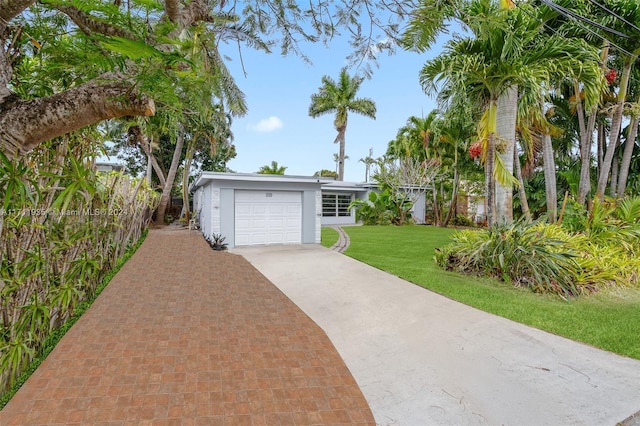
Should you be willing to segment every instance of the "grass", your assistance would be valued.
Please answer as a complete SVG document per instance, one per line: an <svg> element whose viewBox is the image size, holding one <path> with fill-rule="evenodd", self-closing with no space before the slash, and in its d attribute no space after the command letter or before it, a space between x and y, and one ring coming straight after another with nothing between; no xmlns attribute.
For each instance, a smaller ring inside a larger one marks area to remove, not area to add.
<svg viewBox="0 0 640 426"><path fill-rule="evenodd" d="M423 226L365 226L343 228L349 235L352 242L345 254L450 298L491 313L559 335L629 357L640 359L640 290L628 289L619 289L571 300L567 302L555 296L536 294L527 289L516 288L507 283L492 279L463 275L445 271L438 267L433 260L434 248L446 245L455 230ZM327 231L327 239L332 235ZM323 230L323 245L325 235Z"/></svg>
<svg viewBox="0 0 640 426"><path fill-rule="evenodd" d="M334 229L329 227L323 226L321 229L321 244L325 247L329 248L333 246L338 240L339 236L338 232Z"/></svg>

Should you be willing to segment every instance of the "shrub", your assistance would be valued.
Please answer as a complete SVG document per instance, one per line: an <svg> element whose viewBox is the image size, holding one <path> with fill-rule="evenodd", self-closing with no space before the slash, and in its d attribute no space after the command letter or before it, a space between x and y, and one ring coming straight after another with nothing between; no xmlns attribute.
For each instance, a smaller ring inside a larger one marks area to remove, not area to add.
<svg viewBox="0 0 640 426"><path fill-rule="evenodd" d="M461 231L453 235L453 242L437 253L435 259L441 267L462 272L482 274L499 278L518 286L525 286L537 292L557 294L565 298L577 294L583 290L577 286L577 277L580 269L575 259L576 254L571 246L564 241L547 234L544 228L521 222L508 226L495 226L485 230L474 231L470 230Z"/></svg>

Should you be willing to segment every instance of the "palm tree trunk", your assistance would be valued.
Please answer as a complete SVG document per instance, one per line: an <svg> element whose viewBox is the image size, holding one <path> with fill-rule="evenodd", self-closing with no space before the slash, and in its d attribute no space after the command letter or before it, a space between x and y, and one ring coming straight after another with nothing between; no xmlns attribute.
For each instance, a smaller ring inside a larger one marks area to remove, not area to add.
<svg viewBox="0 0 640 426"><path fill-rule="evenodd" d="M516 151L514 149L514 168L516 177L519 183L518 190L521 203L521 207L523 215L527 220L531 220L531 215L525 190L525 186L522 174L520 162Z"/></svg>
<svg viewBox="0 0 640 426"><path fill-rule="evenodd" d="M505 148L499 155L507 171L513 176L515 141L516 118L517 112L518 90L518 86L511 86L499 96L497 104L496 131L498 140L502 143L506 144ZM496 208L496 221L502 223L511 223L513 220L513 188L511 183L502 183L496 180L495 184L496 192L495 200Z"/></svg>
<svg viewBox="0 0 640 426"><path fill-rule="evenodd" d="M626 185L628 177L631 160L634 148L640 122L640 116L634 116L631 120L628 133L626 140L622 159L620 167L620 171L618 183L617 194L618 197L623 197L626 190Z"/></svg>
<svg viewBox="0 0 640 426"><path fill-rule="evenodd" d="M555 162L551 136L546 133L543 137L543 154L546 200L548 220L551 223L555 223L557 219L557 192L556 179Z"/></svg>
<svg viewBox="0 0 640 426"><path fill-rule="evenodd" d="M345 153L345 149L346 119L345 124L338 129L339 154L338 165L338 181L344 181L344 171Z"/></svg>
<svg viewBox="0 0 640 426"><path fill-rule="evenodd" d="M442 225L443 227L447 227L451 219L456 215L458 194L459 188L459 184L460 178L457 166L454 166L454 174L452 194L450 205L450 208L444 221Z"/></svg>
<svg viewBox="0 0 640 426"><path fill-rule="evenodd" d="M189 224L190 219L189 192L189 179L190 169L195 150L195 141L191 140L191 143L188 144L185 161L185 165L183 169L182 185L183 207L184 216L187 224Z"/></svg>
<svg viewBox="0 0 640 426"><path fill-rule="evenodd" d="M590 175L591 165L591 151L593 140L593 133L595 129L597 114L597 105L592 108L588 117L588 124L584 127L584 112L580 89L577 81L574 81L574 93L576 100L576 105L580 129L580 144L581 166L580 178L578 190L578 200L579 204L584 205L587 197L591 190L591 179ZM604 72L606 66L610 45L608 40L604 40L603 47L601 53L601 66Z"/></svg>
<svg viewBox="0 0 640 426"><path fill-rule="evenodd" d="M591 190L591 179L590 175L591 167L591 151L593 136L597 114L597 107L592 108L585 127L585 122L584 111L579 88L577 81L574 81L574 93L576 100L576 110L578 118L580 133L580 156L581 164L580 177L578 191L578 203L583 206L587 196Z"/></svg>
<svg viewBox="0 0 640 426"><path fill-rule="evenodd" d="M485 163L486 197L486 214L488 226L492 226L496 223L495 216L495 180L494 176L495 158L495 143L496 136L494 132L490 132L488 139L487 158Z"/></svg>
<svg viewBox="0 0 640 426"><path fill-rule="evenodd" d="M159 225L164 224L164 218L166 211L166 209L169 203L177 170L180 163L180 158L182 153L182 149L184 141L184 133L183 129L180 129L178 134L170 168L166 178L158 208L156 212L156 216L155 223Z"/></svg>
<svg viewBox="0 0 640 426"><path fill-rule="evenodd" d="M621 129L623 111L624 107L631 70L636 58L634 56L633 61L629 60L625 61L621 78L617 102L614 112L608 146L605 155L601 170L599 176L596 194L596 197L602 200L608 182L615 150Z"/></svg>

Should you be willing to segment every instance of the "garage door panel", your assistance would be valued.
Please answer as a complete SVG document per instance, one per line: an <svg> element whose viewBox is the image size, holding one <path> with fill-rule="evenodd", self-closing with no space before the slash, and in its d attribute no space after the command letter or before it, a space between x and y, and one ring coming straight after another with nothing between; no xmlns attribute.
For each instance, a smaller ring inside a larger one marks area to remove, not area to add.
<svg viewBox="0 0 640 426"><path fill-rule="evenodd" d="M302 224L302 193L297 191L261 191L235 190L235 205L236 203L235 218L236 236L235 245L289 244L301 244Z"/></svg>

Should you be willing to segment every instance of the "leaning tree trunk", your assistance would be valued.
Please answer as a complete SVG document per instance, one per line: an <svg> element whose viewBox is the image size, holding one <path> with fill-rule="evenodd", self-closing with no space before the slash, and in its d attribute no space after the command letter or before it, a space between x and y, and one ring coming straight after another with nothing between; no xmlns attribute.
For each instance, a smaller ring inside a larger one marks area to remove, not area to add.
<svg viewBox="0 0 640 426"><path fill-rule="evenodd" d="M630 166L632 156L635 146L636 139L638 132L638 127L640 123L640 116L633 116L630 123L623 154L622 160L620 166L620 170L618 182L617 195L619 197L624 197Z"/></svg>
<svg viewBox="0 0 640 426"><path fill-rule="evenodd" d="M106 74L101 77L54 95L30 100L17 100L0 105L0 150L8 156L23 156L42 142L68 133L103 120L129 115L148 116L155 114L155 106L153 100L144 95L136 94L134 85L126 81L124 75Z"/></svg>
<svg viewBox="0 0 640 426"><path fill-rule="evenodd" d="M556 180L555 161L552 143L550 135L546 134L543 137L543 154L546 200L548 220L551 224L557 222L557 189Z"/></svg>
<svg viewBox="0 0 640 426"><path fill-rule="evenodd" d="M633 61L629 60L625 61L621 78L619 91L616 105L614 111L608 145L605 154L600 172L597 186L596 197L601 200L603 199L610 173L615 150L621 129L623 112L631 70L636 58L634 56Z"/></svg>
<svg viewBox="0 0 640 426"><path fill-rule="evenodd" d="M515 143L515 136L517 109L518 93L518 86L511 86L499 96L497 106L496 129L497 137L501 145L504 144L504 149L498 153L507 172L511 175L513 174ZM496 212L495 218L498 223L511 223L513 220L513 187L511 182L505 182L495 181L495 190L496 194L495 198Z"/></svg>
<svg viewBox="0 0 640 426"><path fill-rule="evenodd" d="M168 204L169 204L171 193L180 161L184 139L184 133L183 129L180 129L176 142L176 144L170 168L168 172L158 208L156 212L156 217L155 222L158 226L164 224L164 218Z"/></svg>

